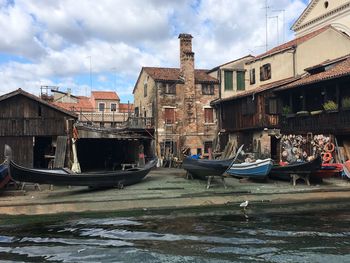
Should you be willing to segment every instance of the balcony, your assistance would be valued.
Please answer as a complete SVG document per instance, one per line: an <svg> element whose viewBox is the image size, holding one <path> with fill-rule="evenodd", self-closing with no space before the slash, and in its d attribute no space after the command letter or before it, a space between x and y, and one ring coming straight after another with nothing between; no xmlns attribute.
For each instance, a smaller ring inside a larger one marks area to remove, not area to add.
<svg viewBox="0 0 350 263"><path fill-rule="evenodd" d="M282 133L306 133L310 132L315 133L326 133L341 134L350 131L350 111L341 111L329 113L325 112L315 115L287 117L281 117L280 127Z"/></svg>

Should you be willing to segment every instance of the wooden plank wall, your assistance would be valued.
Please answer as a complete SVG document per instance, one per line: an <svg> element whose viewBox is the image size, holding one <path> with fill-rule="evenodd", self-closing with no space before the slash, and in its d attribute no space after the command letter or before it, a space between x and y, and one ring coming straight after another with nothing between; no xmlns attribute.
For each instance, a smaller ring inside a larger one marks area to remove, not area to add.
<svg viewBox="0 0 350 263"><path fill-rule="evenodd" d="M242 105L245 98L223 103L223 107L222 108L224 117L222 123L222 128L231 131L238 131L248 129L256 129L268 127L277 127L279 123L278 122L278 115L271 115L265 114L265 94L255 95L256 109L255 114L242 114Z"/></svg>
<svg viewBox="0 0 350 263"><path fill-rule="evenodd" d="M65 118L70 116L59 111L38 102L39 101L32 100L24 96L19 95L0 102L0 136L52 136L65 135Z"/></svg>
<svg viewBox="0 0 350 263"><path fill-rule="evenodd" d="M5 144L9 145L11 147L13 156L12 157L15 162L21 165L28 167L33 167L33 137L0 137L0 162L3 162L5 157L4 154L4 148Z"/></svg>

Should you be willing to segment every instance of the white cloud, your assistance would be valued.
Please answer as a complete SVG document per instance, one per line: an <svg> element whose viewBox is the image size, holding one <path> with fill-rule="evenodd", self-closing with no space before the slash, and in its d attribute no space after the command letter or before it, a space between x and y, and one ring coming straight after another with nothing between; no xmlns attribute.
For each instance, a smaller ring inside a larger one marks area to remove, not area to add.
<svg viewBox="0 0 350 263"><path fill-rule="evenodd" d="M12 5L0 0L0 29L4 37L0 38L0 80L3 85L0 89L0 94L21 87L37 95L40 85L55 85L72 89L73 93L84 95L89 87L90 55L92 73L94 77L94 89L105 88L106 77L97 77L117 73L118 93L130 97L134 84L142 66L179 67L179 59L178 34L183 32L192 34L196 66L210 68L249 53L262 51L265 40L265 27L264 0L168 0L135 0L131 1L115 0L84 1L70 0L17 0ZM285 28L300 15L305 6L302 0L270 0L270 16L279 15L279 38L282 39L282 13L272 13L272 9L285 10ZM276 43L276 27L271 19L269 23L269 44ZM2 54L8 56L14 56L12 60L3 58ZM291 38L291 32L285 35ZM85 76L85 82L80 80ZM76 76L80 76L79 82Z"/></svg>

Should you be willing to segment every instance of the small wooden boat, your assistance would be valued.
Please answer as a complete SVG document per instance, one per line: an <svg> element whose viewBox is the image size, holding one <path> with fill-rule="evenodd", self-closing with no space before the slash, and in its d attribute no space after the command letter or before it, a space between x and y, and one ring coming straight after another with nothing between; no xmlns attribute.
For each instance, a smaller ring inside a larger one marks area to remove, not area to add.
<svg viewBox="0 0 350 263"><path fill-rule="evenodd" d="M344 172L347 178L350 179L350 160L349 160L345 162L343 166Z"/></svg>
<svg viewBox="0 0 350 263"><path fill-rule="evenodd" d="M184 159L182 166L187 172L195 178L199 179L206 180L208 176L221 176L228 168L232 162L233 162L234 158L221 160L216 160L198 159L194 159L190 157L188 157Z"/></svg>
<svg viewBox="0 0 350 263"><path fill-rule="evenodd" d="M194 178L205 180L210 176L221 176L228 168L237 157L243 149L243 144L237 151L236 156L233 158L220 160L218 159L213 160L203 159L196 159L189 157L185 158L183 162L182 167L184 169Z"/></svg>
<svg viewBox="0 0 350 263"><path fill-rule="evenodd" d="M324 165L323 163L320 169L313 172L310 175L311 178L320 179L328 178L338 176L340 175L343 169L343 165L338 163L331 164L329 163L325 163Z"/></svg>
<svg viewBox="0 0 350 263"><path fill-rule="evenodd" d="M319 156L309 162L297 162L288 164L283 166L279 165L274 165L271 170L269 174L269 177L276 179L285 180L290 180L290 174L304 174L311 173L317 170L320 170L322 162L321 156Z"/></svg>
<svg viewBox="0 0 350 263"><path fill-rule="evenodd" d="M87 186L97 188L118 187L122 188L122 187L140 182L150 171L157 163L156 159L153 159L143 167L131 168L132 169L113 171L90 173L74 173L67 169L34 169L23 167L10 160L9 170L11 177L15 180L21 182L28 182L42 184L62 185L79 186Z"/></svg>
<svg viewBox="0 0 350 263"><path fill-rule="evenodd" d="M269 173L273 165L273 163L272 159L268 158L268 159L259 160L259 159L254 162L232 163L231 165L226 172L231 175L237 177L243 178L260 179L265 179Z"/></svg>
<svg viewBox="0 0 350 263"><path fill-rule="evenodd" d="M4 188L10 180L11 178L8 173L8 168L7 164L3 163L4 164L0 164L0 189Z"/></svg>

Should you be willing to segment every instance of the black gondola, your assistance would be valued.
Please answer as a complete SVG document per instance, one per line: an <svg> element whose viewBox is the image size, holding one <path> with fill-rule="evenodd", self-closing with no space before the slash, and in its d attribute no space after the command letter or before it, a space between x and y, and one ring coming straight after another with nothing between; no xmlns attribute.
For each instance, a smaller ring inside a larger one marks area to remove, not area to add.
<svg viewBox="0 0 350 263"><path fill-rule="evenodd" d="M121 188L125 186L135 184L141 181L157 163L156 159L153 159L143 167L138 167L124 170L90 173L74 173L67 169L34 169L23 167L11 161L9 167L10 176L15 180L21 182L28 182L42 184L62 185L79 186L87 186L97 188L117 187Z"/></svg>
<svg viewBox="0 0 350 263"><path fill-rule="evenodd" d="M214 160L198 159L194 159L190 157L188 157L184 159L182 167L191 175L195 178L205 180L209 176L220 176L228 169L229 165L233 162L234 158L222 160Z"/></svg>
<svg viewBox="0 0 350 263"><path fill-rule="evenodd" d="M308 162L299 162L291 163L287 165L284 166L276 165L273 166L270 172L269 177L276 179L285 180L290 180L290 175L293 174L304 174L309 173L311 174L313 172L321 169L322 161L321 156L317 156L316 158Z"/></svg>
<svg viewBox="0 0 350 263"><path fill-rule="evenodd" d="M239 155L243 148L243 144L237 151L236 156L233 158L221 160L196 159L194 159L190 157L185 158L182 165L183 169L184 169L194 178L205 180L206 180L208 176L221 176L235 160L238 155Z"/></svg>

